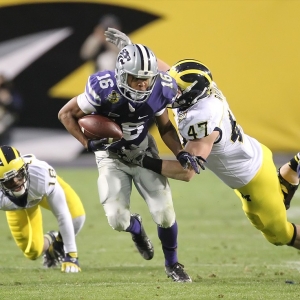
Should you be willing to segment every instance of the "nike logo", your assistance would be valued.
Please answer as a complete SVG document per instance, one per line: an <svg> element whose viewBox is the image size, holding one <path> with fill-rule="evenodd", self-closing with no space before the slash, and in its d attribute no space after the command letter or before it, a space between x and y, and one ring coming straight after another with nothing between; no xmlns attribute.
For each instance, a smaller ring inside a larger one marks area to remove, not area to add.
<svg viewBox="0 0 300 300"><path fill-rule="evenodd" d="M142 119L148 116L149 115L144 115L146 116L139 116L138 119Z"/></svg>
<svg viewBox="0 0 300 300"><path fill-rule="evenodd" d="M134 112L135 110L135 109L128 101L128 104L130 112Z"/></svg>
<svg viewBox="0 0 300 300"><path fill-rule="evenodd" d="M74 31L70 28L64 28L40 32L35 34L24 36L3 42L0 43L0 73L4 74L8 79L13 79L31 64L48 51L70 36Z"/></svg>

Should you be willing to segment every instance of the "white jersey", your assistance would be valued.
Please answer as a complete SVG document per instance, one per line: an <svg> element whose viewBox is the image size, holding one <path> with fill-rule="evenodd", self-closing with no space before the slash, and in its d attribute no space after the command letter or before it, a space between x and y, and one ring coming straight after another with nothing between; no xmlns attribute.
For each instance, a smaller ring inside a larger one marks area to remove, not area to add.
<svg viewBox="0 0 300 300"><path fill-rule="evenodd" d="M21 156L27 164L28 162L29 183L29 187L27 201L27 206L23 207L18 206L11 201L1 190L0 193L0 209L7 211L24 209L29 208L36 205L41 201L44 196L49 196L53 191L55 187L56 181L56 174L53 168L45 162L37 159L32 155Z"/></svg>
<svg viewBox="0 0 300 300"><path fill-rule="evenodd" d="M25 209L32 207L39 204L41 200L45 197L49 205L51 210L58 222L59 230L62 235L66 252L77 252L73 223L71 215L66 201L66 197L63 189L58 182L55 170L47 162L39 160L33 155L25 155L21 157L28 163L28 177L29 183L28 190L27 203L25 207L18 206L14 203L0 190L0 210L9 211Z"/></svg>
<svg viewBox="0 0 300 300"><path fill-rule="evenodd" d="M201 100L186 110L182 111L178 110L177 115L177 122L179 131L183 138L187 140L199 139L209 135L214 131L219 131L219 136L212 148L212 150L207 160L206 166L231 188L239 188L250 182L260 168L262 161L262 149L260 143L253 138L245 134L240 126L236 123L236 119L230 109L225 97L217 87L215 83L212 84L212 93L207 97Z"/></svg>

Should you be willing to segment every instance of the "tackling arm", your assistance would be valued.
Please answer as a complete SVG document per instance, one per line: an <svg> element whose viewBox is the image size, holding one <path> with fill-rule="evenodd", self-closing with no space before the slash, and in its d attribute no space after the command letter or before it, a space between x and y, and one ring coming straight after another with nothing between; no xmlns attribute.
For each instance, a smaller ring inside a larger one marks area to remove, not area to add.
<svg viewBox="0 0 300 300"><path fill-rule="evenodd" d="M174 180L179 180L189 182L194 176L196 174L192 167L188 167L187 169L184 169L178 161L172 160L162 160L162 169L161 174L169 178L176 179Z"/></svg>
<svg viewBox="0 0 300 300"><path fill-rule="evenodd" d="M110 28L110 27L104 32L105 38L106 36L106 41L111 43L117 46L119 50L128 45L132 44L132 42L128 36L124 33L114 28ZM170 68L170 66L163 61L159 59L157 59L158 65L158 69L161 71L168 71Z"/></svg>
<svg viewBox="0 0 300 300"><path fill-rule="evenodd" d="M140 166L151 170L157 173L173 179L184 181L190 181L196 173L195 174L195 170L190 163L187 163L185 168L183 168L181 163L177 161L173 160L165 160L157 159L147 156L145 151L138 148L134 150L128 150L124 149L119 155L119 157L126 161ZM200 174L200 168L205 169L203 163L210 153L214 142L218 136L218 132L213 132L212 134L204 138L191 141L189 141L184 149L183 148L184 152L188 153L190 158L200 167L197 172Z"/></svg>
<svg viewBox="0 0 300 300"><path fill-rule="evenodd" d="M186 181L190 181L196 173L190 164L185 170L178 161L166 160L162 160L161 174L167 177L178 180ZM218 132L213 132L212 134L204 138L200 139L193 140L188 142L183 150L194 156L204 158L202 159L206 160L210 153L214 142L218 136ZM145 157L143 163L143 167L151 169L155 164L155 162L147 161L149 157Z"/></svg>
<svg viewBox="0 0 300 300"><path fill-rule="evenodd" d="M217 131L213 131L211 134L203 138L188 141L186 145L185 146L184 150L192 154L192 155L199 156L203 157L205 159L208 157L212 149L214 143L217 138L218 138L219 134Z"/></svg>
<svg viewBox="0 0 300 300"><path fill-rule="evenodd" d="M160 59L158 57L157 61L158 65L158 69L161 71L167 72L170 68L170 66L166 63Z"/></svg>

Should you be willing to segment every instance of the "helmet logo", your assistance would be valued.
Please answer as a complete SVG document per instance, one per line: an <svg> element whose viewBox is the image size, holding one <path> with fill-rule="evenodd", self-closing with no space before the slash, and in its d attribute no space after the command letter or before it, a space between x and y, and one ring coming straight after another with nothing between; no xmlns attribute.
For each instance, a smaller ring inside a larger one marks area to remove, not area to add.
<svg viewBox="0 0 300 300"><path fill-rule="evenodd" d="M130 54L129 53L127 49L123 49L119 54L117 59L120 64L123 65L127 62L131 60Z"/></svg>
<svg viewBox="0 0 300 300"><path fill-rule="evenodd" d="M130 101L134 102L139 103L145 102L150 96L155 85L156 80L158 73L157 62L156 58L149 48L143 45L139 44L131 44L133 45L128 45L121 50L118 55L117 58L115 70L115 74L117 85L122 96ZM147 83L146 89L136 88L133 83L127 79L131 78L130 76L135 79L140 80L148 82Z"/></svg>

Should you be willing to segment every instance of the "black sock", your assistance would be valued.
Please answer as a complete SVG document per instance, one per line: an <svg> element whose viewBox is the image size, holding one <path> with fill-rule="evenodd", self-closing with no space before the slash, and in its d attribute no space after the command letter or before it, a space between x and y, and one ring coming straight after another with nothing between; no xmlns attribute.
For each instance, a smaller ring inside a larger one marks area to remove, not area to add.
<svg viewBox="0 0 300 300"><path fill-rule="evenodd" d="M290 167L293 171L297 172L297 168L300 160L300 152L294 156L289 162L290 163L288 163Z"/></svg>
<svg viewBox="0 0 300 300"><path fill-rule="evenodd" d="M165 265L169 266L173 266L177 261L178 263L177 252L177 241L178 229L176 221L175 222L172 226L168 228L164 228L158 227L158 234L160 241L161 239L163 254L164 252L165 261Z"/></svg>

